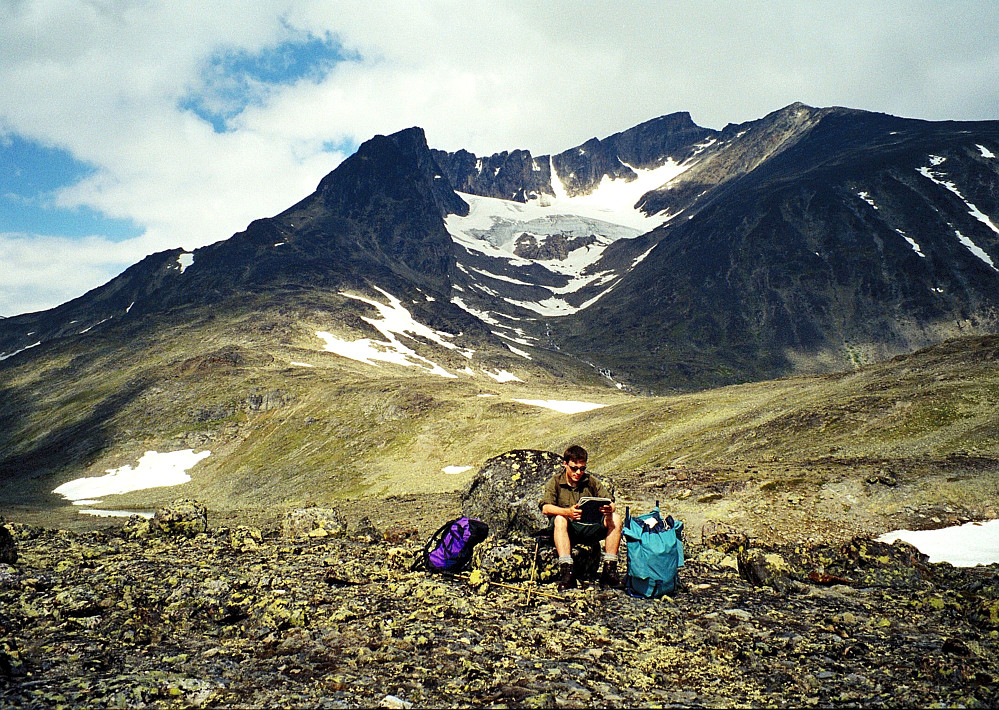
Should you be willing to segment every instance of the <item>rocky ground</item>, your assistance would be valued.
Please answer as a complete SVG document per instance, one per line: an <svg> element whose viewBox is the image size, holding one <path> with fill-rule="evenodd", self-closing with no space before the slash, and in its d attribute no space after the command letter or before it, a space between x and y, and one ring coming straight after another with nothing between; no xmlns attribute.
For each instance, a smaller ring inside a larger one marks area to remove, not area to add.
<svg viewBox="0 0 999 710"><path fill-rule="evenodd" d="M552 584L540 584L528 598L521 573L480 568L472 582L409 571L422 537L403 525L379 530L363 520L349 529L330 511L326 519L286 517L283 529L186 523L183 515L160 514L155 522L133 520L95 532L76 533L7 522L11 536L0 574L0 704L9 707L426 707L843 706L995 706L999 699L999 565L966 569L928 563L913 547L856 540L840 546L760 547L734 529L688 532L686 567L681 571L682 589L677 595L650 602L591 585L559 595ZM519 549L532 552L531 542L516 542Z"/></svg>

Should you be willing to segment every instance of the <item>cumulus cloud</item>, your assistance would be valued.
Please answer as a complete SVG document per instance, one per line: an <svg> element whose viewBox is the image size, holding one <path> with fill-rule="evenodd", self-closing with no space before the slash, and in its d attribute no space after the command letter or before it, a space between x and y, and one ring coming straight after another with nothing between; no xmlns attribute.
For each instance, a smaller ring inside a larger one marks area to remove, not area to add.
<svg viewBox="0 0 999 710"><path fill-rule="evenodd" d="M819 0L812 2L664 3L658 0L614 3L391 1L270 0L240 1L18 0L0 5L0 132L64 150L94 171L53 194L55 207L85 207L137 224L145 232L135 249L192 248L228 237L254 219L277 213L302 198L363 139L415 125L425 127L432 146L486 153L525 147L537 153L556 152L672 111L690 111L696 123L711 127L751 120L798 100L818 106L841 105L931 119L993 119L999 91L999 58L994 40L999 27L999 9L983 3L910 0L859 5ZM107 280L120 262L98 252L133 253L98 238L76 242L24 235L4 238L14 281L25 284L46 272L68 274L82 262L92 266L60 281L84 290ZM321 48L310 70L275 78L244 69L257 58L282 59L281 47ZM37 295L1 308L6 313L54 303Z"/></svg>

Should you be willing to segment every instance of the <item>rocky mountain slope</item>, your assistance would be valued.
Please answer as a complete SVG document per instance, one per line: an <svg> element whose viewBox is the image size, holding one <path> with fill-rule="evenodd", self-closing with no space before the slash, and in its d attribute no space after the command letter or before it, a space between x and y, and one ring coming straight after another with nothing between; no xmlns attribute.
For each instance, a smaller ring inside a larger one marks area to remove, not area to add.
<svg viewBox="0 0 999 710"><path fill-rule="evenodd" d="M999 122L927 122L838 108L815 109L797 103L761 119L716 131L695 126L687 114L668 115L553 156L534 156L522 150L485 157L431 150L420 128L374 137L323 180L314 194L274 218L261 219L230 239L187 254L177 250L149 257L105 286L50 311L5 319L0 325L0 358L9 358L60 338L74 338L119 319L160 318L168 309L230 302L247 293L305 295L353 288L373 297L377 287L398 298L422 301L425 324L515 353L572 362L643 391L682 390L796 373L826 371L884 359L949 337L995 331L999 282Z"/></svg>

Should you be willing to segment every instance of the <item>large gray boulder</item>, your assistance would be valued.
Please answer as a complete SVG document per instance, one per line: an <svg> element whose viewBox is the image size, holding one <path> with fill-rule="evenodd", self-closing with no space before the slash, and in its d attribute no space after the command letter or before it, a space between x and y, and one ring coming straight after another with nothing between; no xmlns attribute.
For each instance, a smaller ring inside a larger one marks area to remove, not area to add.
<svg viewBox="0 0 999 710"><path fill-rule="evenodd" d="M480 519L489 526L490 534L499 537L505 537L516 534L530 535L549 524L547 517L541 513L538 503L545 485L552 475L562 470L562 458L556 453L538 450L513 450L497 456L486 461L464 492L462 510L465 515Z"/></svg>

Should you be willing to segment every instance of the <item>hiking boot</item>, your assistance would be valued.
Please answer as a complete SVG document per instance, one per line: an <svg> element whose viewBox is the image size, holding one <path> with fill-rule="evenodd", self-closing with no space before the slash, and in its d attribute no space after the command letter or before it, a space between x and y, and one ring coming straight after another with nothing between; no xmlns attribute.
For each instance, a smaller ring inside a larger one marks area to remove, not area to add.
<svg viewBox="0 0 999 710"><path fill-rule="evenodd" d="M558 585L558 589L560 592L570 588L574 588L577 586L574 571L573 564L563 564L560 566L561 572L561 577Z"/></svg>
<svg viewBox="0 0 999 710"><path fill-rule="evenodd" d="M604 587L609 587L613 589L619 589L623 588L623 584L617 570L617 562L605 562L600 579L600 585Z"/></svg>

